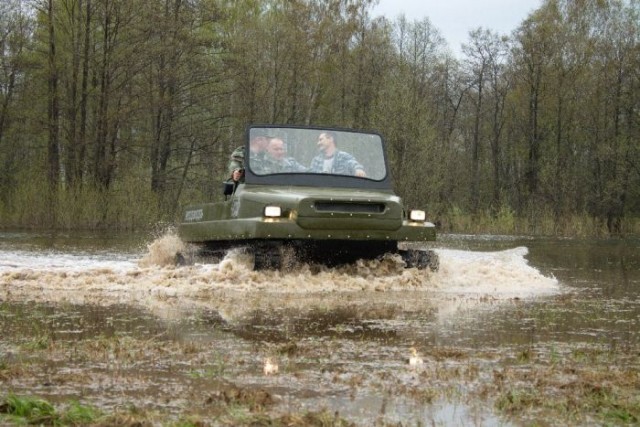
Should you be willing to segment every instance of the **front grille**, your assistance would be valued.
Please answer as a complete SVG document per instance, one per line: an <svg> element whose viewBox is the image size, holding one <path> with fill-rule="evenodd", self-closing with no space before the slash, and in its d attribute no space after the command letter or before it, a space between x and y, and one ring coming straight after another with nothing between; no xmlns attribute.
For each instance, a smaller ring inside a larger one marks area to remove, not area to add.
<svg viewBox="0 0 640 427"><path fill-rule="evenodd" d="M385 210L385 203L374 203L338 202L332 202L315 202L314 207L317 212L327 212L350 213L364 213L368 214L373 213L383 213Z"/></svg>

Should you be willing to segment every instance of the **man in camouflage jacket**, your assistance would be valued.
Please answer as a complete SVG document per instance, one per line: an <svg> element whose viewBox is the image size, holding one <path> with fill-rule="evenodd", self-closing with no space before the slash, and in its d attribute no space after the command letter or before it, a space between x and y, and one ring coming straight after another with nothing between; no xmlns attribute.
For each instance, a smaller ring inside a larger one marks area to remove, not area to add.
<svg viewBox="0 0 640 427"><path fill-rule="evenodd" d="M294 159L286 156L286 150L283 140L279 138L271 138L267 145L266 152L267 154L262 164L260 175L275 173L298 172L303 172L307 171L307 168L299 163Z"/></svg>
<svg viewBox="0 0 640 427"><path fill-rule="evenodd" d="M230 178L235 182L244 181L245 154L245 146L237 147L232 153L228 165L228 170ZM265 158L265 151L268 141L266 137L262 136L254 137L250 142L250 158L252 170L259 173L261 172L262 164Z"/></svg>

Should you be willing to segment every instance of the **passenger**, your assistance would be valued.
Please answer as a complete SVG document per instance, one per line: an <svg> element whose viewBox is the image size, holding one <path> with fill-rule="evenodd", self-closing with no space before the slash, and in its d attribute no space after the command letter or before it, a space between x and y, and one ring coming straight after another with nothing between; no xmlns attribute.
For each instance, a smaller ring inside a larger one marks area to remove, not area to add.
<svg viewBox="0 0 640 427"><path fill-rule="evenodd" d="M260 172L264 161L266 148L268 141L267 137L263 136L256 136L250 142L250 158L252 170L259 173ZM232 153L228 165L228 169L230 177L234 182L244 181L245 153L245 146L237 147Z"/></svg>
<svg viewBox="0 0 640 427"><path fill-rule="evenodd" d="M354 156L346 152L337 149L336 135L333 132L327 131L321 133L318 138L317 145L321 153L312 159L309 171L317 173L323 173L343 175L351 175L361 177L366 177L364 167L356 160Z"/></svg>
<svg viewBox="0 0 640 427"><path fill-rule="evenodd" d="M264 160L262 169L259 173L264 174L290 172L303 172L307 171L307 168L299 163L294 159L286 156L286 150L284 142L282 139L275 137L269 139L266 150L266 155Z"/></svg>

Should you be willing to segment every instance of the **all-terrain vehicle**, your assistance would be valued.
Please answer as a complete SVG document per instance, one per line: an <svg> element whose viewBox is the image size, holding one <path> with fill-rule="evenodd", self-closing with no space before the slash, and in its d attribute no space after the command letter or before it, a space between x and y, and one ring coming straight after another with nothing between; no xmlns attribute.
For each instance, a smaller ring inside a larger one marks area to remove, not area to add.
<svg viewBox="0 0 640 427"><path fill-rule="evenodd" d="M434 251L423 249L399 248L399 243L435 241L436 237L435 225L426 220L425 210L415 209L407 210L393 190L382 137L376 133L340 129L288 126L252 126L247 129L241 179L224 183L225 201L187 206L177 231L183 241L199 245L204 253L221 256L230 249L241 247L253 255L255 269L277 269L281 267L283 253L293 254L300 261L334 265L353 262L359 259L373 259L388 253L400 254L407 268L438 270L438 257Z"/></svg>

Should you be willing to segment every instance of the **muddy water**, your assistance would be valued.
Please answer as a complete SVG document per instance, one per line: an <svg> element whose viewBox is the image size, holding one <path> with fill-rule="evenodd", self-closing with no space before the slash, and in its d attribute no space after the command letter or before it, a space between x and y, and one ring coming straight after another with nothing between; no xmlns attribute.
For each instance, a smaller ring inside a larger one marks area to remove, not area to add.
<svg viewBox="0 0 640 427"><path fill-rule="evenodd" d="M110 411L133 406L179 418L196 414L208 420L222 389L230 387L268 392L271 414L295 413L324 408L360 425L387 424L504 425L514 421L495 411L489 385L494 383L495 372L511 360L534 349L542 357L560 357L578 346L635 347L640 344L640 242L632 240L585 241L484 236L443 236L436 246L442 266L437 273L403 269L396 256L335 269L296 264L284 272L253 272L246 254L235 252L219 263L176 267L170 263L176 251L186 249L176 236L165 235L147 242L146 236L54 236L4 232L0 237L0 362L9 373L0 372L0 394L39 395L53 400L78 399ZM266 358L278 365L278 373L265 374ZM414 353L423 363L408 363Z"/></svg>

